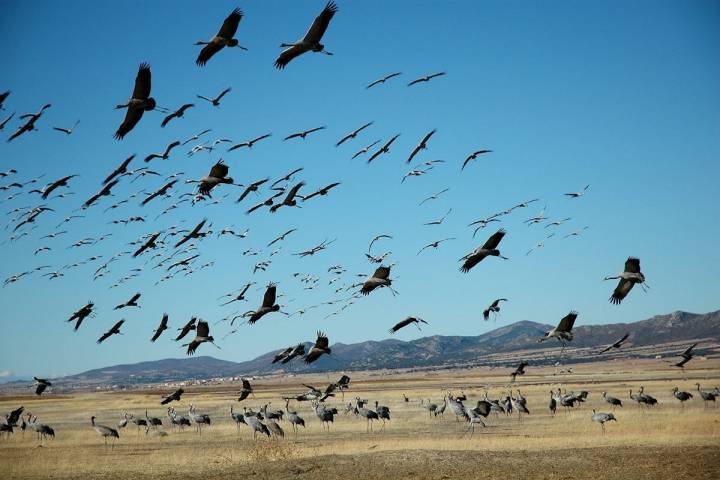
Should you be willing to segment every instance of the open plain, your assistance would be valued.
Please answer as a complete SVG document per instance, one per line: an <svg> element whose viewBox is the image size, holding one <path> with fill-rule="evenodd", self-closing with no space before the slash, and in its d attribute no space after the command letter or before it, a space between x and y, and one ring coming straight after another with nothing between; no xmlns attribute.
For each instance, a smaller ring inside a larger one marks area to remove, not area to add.
<svg viewBox="0 0 720 480"><path fill-rule="evenodd" d="M0 397L0 413L21 406L55 429L56 437L41 443L34 432L18 430L0 441L0 465L4 478L132 478L181 479L190 478L410 478L425 479L498 477L512 472L512 478L677 478L720 478L720 408L711 402L706 408L694 385L699 382L704 390L713 390L720 382L720 360L709 358L684 371L669 366L661 360L622 360L598 364L566 365L574 373L562 374L554 367L532 368L512 385L506 370L481 368L427 373L351 372L350 389L326 402L340 410L328 432L324 429L308 402L290 402L307 423L296 436L286 419L279 422L286 434L282 439L254 438L247 425L237 426L230 416L230 406L258 408L271 401L270 409L283 408L282 395L304 393L303 383L322 388L341 374L306 375L254 380L255 396L237 403L238 385L189 388L175 409L186 416L190 402L213 420L199 435L192 425L179 432L170 427L160 396L166 390L87 393L64 395ZM510 388L526 397L530 415L489 414L486 428L477 426L471 436L467 422L457 420L449 408L442 417L431 416L420 402L442 404L445 392L466 393L469 408L485 396L485 386L491 399L505 397ZM122 430L114 446L107 446L90 425L90 415L96 415L98 423L115 427L126 411L144 419L146 408L151 416L162 417L167 437L155 437L131 423ZM392 419L384 426L376 421L368 433L365 419L344 410L356 396L390 407ZM561 406L553 417L548 411L549 391L558 389L590 392L585 403L566 412ZM609 422L603 435L600 425L591 421L592 409L605 412L613 411L600 395L603 391L622 400L623 406L615 409L617 422ZM638 406L629 397L629 391L642 387L660 402L652 408ZM671 391L674 386L695 395L682 407Z"/></svg>

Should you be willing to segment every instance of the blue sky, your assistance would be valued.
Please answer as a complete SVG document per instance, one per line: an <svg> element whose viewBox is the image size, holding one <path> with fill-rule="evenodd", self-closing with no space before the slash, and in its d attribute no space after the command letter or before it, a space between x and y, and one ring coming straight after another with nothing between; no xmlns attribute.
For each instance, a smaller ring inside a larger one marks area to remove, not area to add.
<svg viewBox="0 0 720 480"><path fill-rule="evenodd" d="M219 342L222 351L203 344L198 352L238 362L327 332L333 343L388 338L387 328L407 315L420 315L430 323L420 334L411 327L396 336L402 340L430 334L473 335L522 319L553 323L571 309L580 311L579 325L633 321L676 310L704 312L718 308L720 261L717 239L720 235L718 191L720 139L720 7L713 1L564 2L338 2L339 9L323 40L333 57L306 53L280 72L272 67L281 43L299 39L325 2L82 2L4 2L0 18L1 90L13 90L0 117L34 111L47 102L54 104L37 124L39 130L0 145L0 171L17 168L16 181L46 174L41 183L69 174L79 174L68 189L77 195L51 202L56 211L39 216L37 228L19 241L2 244L1 278L45 263L57 268L98 254L110 258L140 236L175 224L191 226L207 216L216 231L224 227L251 231L246 239L210 237L199 244L202 262L215 261L214 267L155 286L160 274L149 265L134 282L109 290L110 284L150 258L116 261L108 277L92 282L94 264L68 270L63 278L51 281L36 274L0 289L5 343L0 353L0 370L16 374L54 376L100 366L185 355L167 331L155 345L148 341L163 312L168 312L173 331L194 314L208 320L216 339L224 337L230 326L213 323L235 309L219 306L217 296L256 280L242 311L258 307L265 283L275 280L288 312L336 298L326 270L335 263L346 266L345 284L375 269L363 256L373 235L392 234L394 240L379 242L373 253L391 250L397 297L381 289L327 320L332 307L317 308L302 316L271 315ZM160 200L140 209L138 200L106 214L104 208L141 188L153 192L163 181L153 177L121 182L114 198L104 199L51 243L39 239L99 188L101 180L132 152L140 158L206 128L214 129L206 139L229 138L239 142L272 131L273 137L249 150L186 156L190 144L150 167L164 174L181 171L190 179L204 176L214 162L223 157L237 183L280 176L301 165L307 192L337 180L343 185L297 209L243 214L255 197L235 205L240 189L221 185L214 197L230 194L221 205L186 205L152 223L153 218L174 199ZM152 64L154 98L169 109L191 101L197 106L162 130L160 112L149 112L121 143L111 138L124 114L111 108L128 98L139 63ZM466 224L534 197L541 200L502 219L508 233L500 248L511 260L488 259L464 276L457 260L483 242L498 226L494 224L473 238ZM222 50L202 69L195 66L195 41L209 39L235 5L245 10L236 38L250 51ZM619 308L607 302L614 285L600 279L621 270L627 255L640 256L651 291L633 291ZM435 127L438 131L418 160L444 159L429 174L400 183L408 154L423 135ZM360 147L401 132L390 153L370 164L350 158ZM545 207L549 219L571 217L540 250L524 255L552 229L522 223ZM291 227L300 229L286 240L267 272L251 273L254 262L268 257L267 242ZM63 320L90 299L99 312L76 332ZM496 321L482 322L481 310L496 297L510 298ZM10 201L2 191L1 212L39 203L36 196L22 195ZM125 318L124 333L99 346L94 341L118 319ZM338 241L312 258L298 258L292 254L334 237ZM320 275L320 287L309 292L291 275L296 272ZM326 124L328 128L303 140L281 142L288 133ZM229 85L234 88L217 110L194 96L213 96ZM73 249L65 248L82 237L114 234L99 245ZM149 221L124 228L106 224L109 220L143 214ZM111 311L137 291L143 293L140 310ZM370 120L374 125L338 149L334 145L340 137ZM482 147L495 150L459 172L464 156ZM446 70L448 75L408 89L411 78ZM369 91L363 86L394 70L403 75ZM416 256L423 245L446 236L458 239ZM51 130L51 126L71 126L78 118L82 123L70 137ZM586 196L571 201L561 194L592 185ZM421 199L448 186L449 193L418 208ZM441 226L421 225L442 215L451 207L454 211ZM581 237L564 239L563 235L588 225ZM14 118L0 135L7 137L19 124ZM247 248L265 251L259 257L243 257ZM45 244L54 250L33 256L34 250Z"/></svg>

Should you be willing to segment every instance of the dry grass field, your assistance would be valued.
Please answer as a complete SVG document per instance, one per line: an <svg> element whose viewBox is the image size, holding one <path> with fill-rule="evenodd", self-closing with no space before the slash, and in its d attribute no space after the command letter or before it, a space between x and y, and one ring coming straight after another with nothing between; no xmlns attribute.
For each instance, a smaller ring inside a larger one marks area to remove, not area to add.
<svg viewBox="0 0 720 480"><path fill-rule="evenodd" d="M213 424L199 435L190 427L179 433L166 426L168 437L151 438L131 425L122 430L114 448L107 447L90 425L90 415L96 415L98 423L116 426L124 410L144 417L145 408L168 423L157 392L84 393L70 396L0 397L0 413L22 406L56 429L57 436L40 447L34 432L17 433L0 441L0 470L2 478L182 479L187 478L383 478L446 479L457 478L624 478L643 479L720 478L720 406L705 407L698 394L682 408L671 392L673 385L694 393L698 381L707 391L720 384L720 359L696 362L684 372L649 361L613 361L601 364L575 365L572 374L554 375L554 368L531 368L515 385L527 399L531 415L523 418L490 415L487 428L477 428L471 437L448 409L443 418L431 418L419 403L421 398L441 403L444 390L468 394L468 407L484 396L483 386L488 385L491 399L505 395L510 382L506 371L479 369L416 374L353 373L350 391L328 403L341 410L329 432L323 430L309 403L292 403L308 426L295 437L288 422L280 422L286 433L284 440L254 439L248 426L237 429L229 414L230 405L246 405L256 408L271 400L273 408L282 408L281 393L303 393L302 382L322 387L337 376L311 375L255 382L256 397L237 404L234 386L189 389L176 409L186 416L188 402L211 416ZM392 419L381 432L381 424L374 424L374 433L366 433L365 420L343 412L346 404L357 395L390 407ZM589 390L588 402L566 414L561 408L553 418L548 411L549 390L561 387L570 391ZM606 435L590 418L592 409L611 411L600 395L603 390L623 400L624 407L616 409L617 423L608 424ZM641 409L628 398L628 390L641 386L660 401L656 409ZM411 399L407 404L402 398L403 392Z"/></svg>

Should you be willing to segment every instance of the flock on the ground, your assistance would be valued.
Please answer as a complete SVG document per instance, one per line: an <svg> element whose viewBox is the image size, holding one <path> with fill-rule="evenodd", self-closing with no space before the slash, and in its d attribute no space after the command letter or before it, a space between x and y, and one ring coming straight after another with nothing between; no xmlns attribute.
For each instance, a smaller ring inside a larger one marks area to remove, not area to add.
<svg viewBox="0 0 720 480"><path fill-rule="evenodd" d="M252 433L253 440L265 436L276 440L285 437L286 429L291 429L295 437L306 427L306 420L290 402L310 405L308 413L316 416L321 429L329 431L336 420L344 423L349 415L366 421L366 433L374 433L374 424L381 421L380 434L392 417L390 408L357 396L345 405L345 392L350 389L351 377L344 375L323 390L304 383L307 391L297 394L284 394L281 398L285 408L271 409L272 401L255 408L247 406L250 396L255 397L254 389L249 380L243 379L238 402L246 401L241 410L231 405L227 413L217 416L198 412L194 403L187 403L187 415L177 411L174 405L182 401L185 390L181 388L162 398L159 403L165 410L165 418L150 416L147 409L140 414L123 411L117 424L113 426L97 424L93 415L89 424L106 443L113 446L116 439L120 439L120 431L135 426L137 435L160 438L168 436L170 431L182 432L187 426L199 434L219 422L235 422L239 435L243 430ZM489 397L489 389L485 387L483 397L475 401L470 400L463 390L458 396L447 390L440 402L425 398L413 399L402 393L401 409L420 415L424 409L431 419L443 419L446 413L467 424L466 433L472 436L476 426L487 427L490 422L501 423L500 418L512 418L516 411L518 423L531 414L528 402L519 389L513 389L512 384L504 396L494 399ZM8 436L18 430L23 436L28 429L34 431L41 445L49 438L55 438L55 429L49 425L38 422L37 415L27 411L22 406L5 415L4 421L0 423L0 436ZM547 413L553 417L559 408L568 414L589 401L589 391L569 392L559 388L549 391ZM695 383L697 394L674 387L670 392L684 410L686 402L699 396L706 408L720 397L720 388L716 387L712 390L702 390L700 383ZM623 408L623 400L602 391L600 400L610 406L613 412L598 412L593 407L590 419L599 424L604 435L607 422L617 422L614 412L619 407ZM641 386L635 394L631 388L626 398L641 408L654 408L660 403ZM338 395L342 395L341 406L330 407L325 401ZM523 361L511 375L513 383L517 375L522 375L527 364ZM36 378L38 395L50 384L45 380Z"/></svg>
<svg viewBox="0 0 720 480"><path fill-rule="evenodd" d="M321 200L343 186L341 180L317 186L307 194L307 183L299 178L305 168L299 167L276 179L267 177L240 183L229 174L233 165L219 158L202 179L186 178L184 172L164 173L149 167L170 159L174 152L192 143L187 152L189 157L227 147L226 153L255 148L273 138L270 132L242 141L221 137L206 141L213 128L205 128L183 141L177 140L144 157L140 167L133 153L101 180L99 189L57 223L48 219L77 193L65 190L79 177L71 172L42 186L42 176L21 180L15 167L0 173L0 191L11 194L2 200L3 204L19 199L24 204L9 211L9 243L31 236L38 227L50 227L47 234L37 237L43 244L32 252L34 257L50 255L88 209L105 204L104 214L123 211L137 203L132 212L107 222L116 227L152 223L151 230L128 244L111 247L113 232L79 239L64 247L68 251L108 245L108 249L73 263L55 267L45 264L8 276L3 283L4 288L35 276L51 280L61 279L70 270L92 264L92 282L115 276L111 289L130 284L141 275L154 275L156 285L215 266L213 260L203 261L202 241L210 236L244 238L250 233L230 226L218 227L207 217L192 223L193 228L182 228L181 222L163 227L159 220L178 208L218 204L226 197L212 197L223 189L241 188L236 203L243 203L251 193L264 199L244 210L249 215L262 210L274 213ZM376 269L369 275L351 273L340 263L327 268L328 286L333 292L331 300L302 307L293 312L284 311L277 282L266 285L262 299L256 309L234 312L221 319L233 328L238 319L251 326L273 312L298 317L315 308L333 307L327 318L338 315L369 294L385 288L395 296L392 275L391 251L373 253L373 245L393 241L392 233L374 235L363 257ZM256 410L230 411L232 419L260 434L280 436L284 433L277 420L286 418L295 430L306 423L288 404L293 400L311 401L316 415L328 428L339 410L325 406L326 399L348 389L350 379L346 375L322 392L314 388L298 397L284 398L285 410L268 410L269 403ZM159 126L167 130L193 113L194 103L183 103L176 109L161 108L152 95L152 68L141 62L129 100L115 107L126 112L114 135L119 141L153 120L143 117L154 110L164 114ZM448 408L475 428L492 412L529 412L520 391L501 400L480 399L474 408L465 408L462 398L446 393L441 404L422 401L422 406L439 416ZM274 64L280 71L309 51L332 56L321 42L338 8L331 0L315 19L306 34L297 42L285 44ZM238 7L230 13L215 36L195 44L202 46L195 63L201 68L227 47L246 50L235 37L244 14ZM284 365L297 358L309 364L332 353L328 336L319 330L311 347L299 342L278 353L272 362ZM501 227L479 246L460 258L459 270L467 274L488 257L507 259L498 249L507 232ZM609 300L619 305L636 284L647 288L638 257L628 257L622 273L604 278L619 280ZM49 102L35 112L15 117L15 111L0 121L0 131L17 123L7 142L29 137L53 105ZM400 181L427 175L446 160L418 160L439 130L433 127L409 151L404 163L418 162ZM178 329L177 342L194 331L195 335L184 347L191 356L205 343L217 346L208 321L194 316ZM6 415L1 432L31 428L42 438L55 435L51 427L37 423L37 417L20 408ZM147 433L163 437L163 431L151 429L163 424L162 419L147 417L125 413L117 429L91 422L94 429L106 439L119 437L118 429L132 424L148 427ZM269 271L283 244L298 228L290 228L266 243L269 251L245 250L243 256L266 256L253 266L252 273ZM366 156L368 165L399 147L401 133L392 133L355 151L351 159ZM345 409L367 419L369 429L375 420L389 421L390 409L358 398ZM186 418L168 406L166 422L179 427L195 425L199 431L212 420L189 405ZM469 223L473 238L483 229L540 200L535 198ZM555 338L564 346L573 339L572 328L579 314L572 310L538 341ZM98 311L94 301L87 301L65 319L77 330ZM457 161L457 170L464 172L494 152L490 149L474 147L466 157ZM522 223L555 229L572 220L567 217L553 219L545 216L545 209ZM253 281L218 298L223 307L247 301ZM282 141L312 141L328 127L321 125L282 136ZM333 144L337 148L359 139L375 126L371 120L350 131ZM319 289L322 278L317 274L292 274L302 289ZM140 308L144 293L138 292L122 298L112 311ZM327 239L292 254L302 259L328 249L337 239ZM550 404L568 407L584 402L586 397L553 393ZM99 336L98 345L123 332L125 319L117 320ZM407 88L442 80L448 73L441 71L413 78ZM458 237L446 236L418 247L417 256L440 248ZM407 326L429 323L415 314L393 324L389 329L392 334ZM216 108L232 90L230 86L214 96L196 94L197 98ZM147 334L153 343L170 327L169 315L164 313L157 328ZM496 298L481 313L485 320L499 313L505 298ZM369 83L365 89L380 88L403 74L395 71ZM121 196L118 189L138 181L156 183ZM443 215L422 224L439 230L454 209L448 208ZM445 187L419 201L419 206L438 201L451 187ZM53 130L70 137L80 125L79 119L70 127L54 126ZM595 413L592 418L601 424L614 419L612 413ZM570 200L587 195L590 184L578 191L563 194ZM10 90L0 94L0 110L13 101ZM556 233L551 231L525 255L542 248ZM583 226L564 234L563 238L580 237L589 226ZM53 382L36 377L38 396ZM244 381L240 401L252 393L249 382ZM163 203L164 207L155 217L149 217L147 210ZM681 367L693 357L691 346L677 365ZM678 390L673 395L684 403L692 395ZM122 258L130 265L119 277L116 272ZM602 351L621 347L629 338L625 336ZM166 398L165 403L180 400L181 390ZM704 399L715 400L716 392L701 392ZM524 361L511 377L524 374ZM192 191L181 192L182 185L196 185Z"/></svg>

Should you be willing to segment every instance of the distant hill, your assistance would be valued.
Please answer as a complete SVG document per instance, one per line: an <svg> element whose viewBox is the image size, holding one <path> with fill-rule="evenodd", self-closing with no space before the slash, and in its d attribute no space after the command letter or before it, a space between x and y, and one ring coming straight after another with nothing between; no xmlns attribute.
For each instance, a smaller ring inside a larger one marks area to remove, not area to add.
<svg viewBox="0 0 720 480"><path fill-rule="evenodd" d="M536 342L550 326L528 321L520 321L477 336L429 336L410 341L390 339L349 344L337 343L331 346L333 354L329 357L325 356L310 366L296 360L285 366L272 365L271 361L277 351L269 352L249 361L238 363L220 360L207 356L151 361L101 368L56 380L59 386L124 385L280 373L285 371L294 373L386 369L440 368L458 366L509 364L520 358L530 359L534 364L553 363L559 358L559 343L553 339L543 343ZM575 338L566 350L566 355L574 361L587 362L622 356L654 356L659 353L677 352L681 345L693 341L703 341L698 350L717 344L720 339L720 310L705 314L676 312L633 323L579 326L574 329ZM600 357L596 355L598 346L614 342L627 332L630 332L629 342L623 348Z"/></svg>

